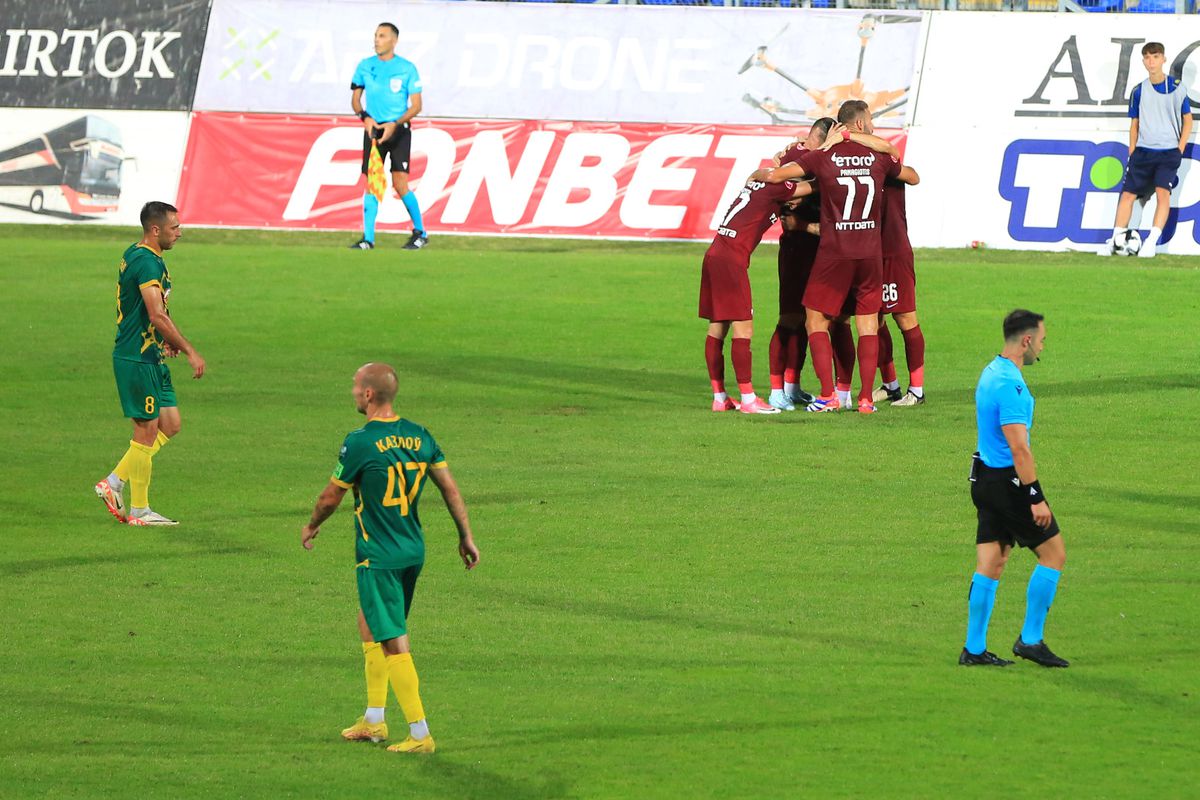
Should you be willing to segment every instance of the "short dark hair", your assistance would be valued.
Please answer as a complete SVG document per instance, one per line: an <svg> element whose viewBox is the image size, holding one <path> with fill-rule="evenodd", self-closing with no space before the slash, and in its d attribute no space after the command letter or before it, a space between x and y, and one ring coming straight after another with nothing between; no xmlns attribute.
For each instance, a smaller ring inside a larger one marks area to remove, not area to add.
<svg viewBox="0 0 1200 800"><path fill-rule="evenodd" d="M1161 54L1165 55L1165 49L1163 44L1159 42L1148 42L1142 47L1141 54L1144 56L1150 54Z"/></svg>
<svg viewBox="0 0 1200 800"><path fill-rule="evenodd" d="M1003 333L1006 341L1011 341L1030 331L1036 331L1044 319L1043 315L1024 309L1016 309L1008 314L1003 321Z"/></svg>
<svg viewBox="0 0 1200 800"><path fill-rule="evenodd" d="M140 221L144 232L148 232L152 225L162 225L167 220L167 214L172 212L177 213L178 209L167 203L159 201L150 201L143 206L140 213Z"/></svg>
<svg viewBox="0 0 1200 800"><path fill-rule="evenodd" d="M842 104L838 112L837 122L844 124L848 124L856 121L869 113L869 106L865 101L859 100L849 100Z"/></svg>
<svg viewBox="0 0 1200 800"><path fill-rule="evenodd" d="M830 117L822 117L814 122L811 129L819 134L823 142L832 126L835 124L835 120Z"/></svg>
<svg viewBox="0 0 1200 800"><path fill-rule="evenodd" d="M390 22L382 22L376 27L385 27L390 29L394 35L398 36L399 31L397 26Z"/></svg>

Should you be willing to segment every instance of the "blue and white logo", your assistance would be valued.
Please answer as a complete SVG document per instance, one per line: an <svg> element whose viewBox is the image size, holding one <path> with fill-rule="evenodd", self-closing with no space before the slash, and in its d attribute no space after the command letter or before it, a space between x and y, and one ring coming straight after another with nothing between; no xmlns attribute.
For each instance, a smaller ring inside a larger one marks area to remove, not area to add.
<svg viewBox="0 0 1200 800"><path fill-rule="evenodd" d="M1011 204L1007 228L1010 237L1015 241L1044 243L1068 241L1080 244L1100 244L1110 236L1128 154L1128 146L1124 143L1037 139L1021 139L1011 143L1004 152L998 189L1001 196ZM1169 242L1179 223L1200 218L1200 202L1184 208L1172 208L1161 241ZM1185 152L1181 176L1187 172L1194 146L1189 144ZM1142 226L1148 230L1150 219L1143 214ZM1199 226L1193 226L1193 237L1200 233Z"/></svg>

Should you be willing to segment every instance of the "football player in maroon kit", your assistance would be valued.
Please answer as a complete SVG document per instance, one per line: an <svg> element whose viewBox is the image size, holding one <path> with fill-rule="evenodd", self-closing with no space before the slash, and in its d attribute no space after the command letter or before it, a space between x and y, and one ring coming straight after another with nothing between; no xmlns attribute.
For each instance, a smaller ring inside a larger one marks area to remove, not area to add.
<svg viewBox="0 0 1200 800"><path fill-rule="evenodd" d="M805 329L805 311L802 300L819 244L819 202L811 195L796 202L785 204L780 214L782 231L779 242L778 265L779 287L779 318L770 345L769 355L771 390L768 403L779 410L793 410L797 404L806 405L814 399L800 388L799 377L807 351L807 335ZM774 157L775 165L793 162L804 152L818 148L835 122L831 117L817 119L803 140L798 140Z"/></svg>
<svg viewBox="0 0 1200 800"><path fill-rule="evenodd" d="M813 188L806 182L781 181L773 183L750 180L740 191L719 224L716 235L703 259L699 301L699 317L709 320L705 354L713 392L713 411L739 410L751 414L775 414L780 412L758 396L753 391L751 366L752 308L751 287L748 272L751 254L768 228L777 221L780 208L784 202L810 194ZM740 394L740 403L735 403L725 394L723 342L731 329L732 333L731 357Z"/></svg>
<svg viewBox="0 0 1200 800"><path fill-rule="evenodd" d="M924 404L923 380L925 341L917 319L915 286L916 282L914 257L907 230L905 198L905 187L920 182L916 172L906 167L911 174L911 180L890 179L885 183L882 236L884 272L879 334L879 357L882 385L873 394L874 403L889 399L894 407L909 407ZM884 321L885 314L891 314L903 336L910 381L908 391L901 395L894 362L891 336Z"/></svg>
<svg viewBox="0 0 1200 800"><path fill-rule="evenodd" d="M900 176L902 165L892 157L850 139L851 131L832 131L822 150L804 153L796 163L759 173L768 183L780 183L815 175L821 197L821 242L803 301L814 368L821 383L821 395L809 405L809 411L835 411L841 406L834 390L830 322L841 315L846 299L854 296L860 378L859 413L875 413L871 390L878 359L878 314L881 307L882 265L880 233L882 197L885 179ZM838 122L867 135L873 132L869 110L863 101L848 101L839 111Z"/></svg>

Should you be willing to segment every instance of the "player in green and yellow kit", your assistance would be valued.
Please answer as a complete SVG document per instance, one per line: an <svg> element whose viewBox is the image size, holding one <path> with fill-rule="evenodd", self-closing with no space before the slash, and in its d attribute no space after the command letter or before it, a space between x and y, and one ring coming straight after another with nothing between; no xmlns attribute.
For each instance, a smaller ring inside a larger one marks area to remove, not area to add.
<svg viewBox="0 0 1200 800"><path fill-rule="evenodd" d="M338 464L301 535L304 548L310 549L322 523L332 515L349 489L355 498L356 567L360 609L358 622L363 644L368 701L366 713L341 734L347 739L379 741L388 737L384 715L389 681L409 724L409 737L388 749L395 752L432 753L435 749L418 691L418 678L411 656L406 621L426 554L418 507L422 492L429 479L437 486L460 534L458 552L468 571L478 564L480 554L473 541L466 506L437 443L425 428L399 417L392 407L399 383L394 368L382 363L369 363L355 372L353 388L356 409L367 417L365 426L347 435L341 449Z"/></svg>
<svg viewBox="0 0 1200 800"><path fill-rule="evenodd" d="M149 509L148 496L153 457L181 428L181 420L169 371L162 359L184 353L196 379L203 377L206 363L173 322L166 307L172 284L161 253L172 248L182 234L177 209L163 202L148 202L141 210L143 238L125 250L120 266L116 293L117 333L113 355L113 368L122 409L133 424L133 436L128 450L109 476L96 484L95 492L119 521L135 525L174 525L178 523ZM130 486L130 512L126 514L123 491L126 481Z"/></svg>

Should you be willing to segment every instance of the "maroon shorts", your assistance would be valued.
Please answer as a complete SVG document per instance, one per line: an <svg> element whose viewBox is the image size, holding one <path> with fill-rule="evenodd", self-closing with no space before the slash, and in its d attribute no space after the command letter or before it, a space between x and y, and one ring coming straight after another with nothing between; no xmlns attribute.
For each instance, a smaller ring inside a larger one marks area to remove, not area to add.
<svg viewBox="0 0 1200 800"><path fill-rule="evenodd" d="M753 317L750 281L748 275L748 265L739 263L706 253L703 261L699 302L699 316L710 321L736 321L749 320Z"/></svg>
<svg viewBox="0 0 1200 800"><path fill-rule="evenodd" d="M916 296L915 289L916 283L914 262L911 257L905 256L900 258L885 257L883 261L883 271L882 312L888 314L911 313L916 311Z"/></svg>
<svg viewBox="0 0 1200 800"><path fill-rule="evenodd" d="M785 232L780 239L778 261L779 289L779 314L803 314L805 310L803 303L804 292L807 286L819 243L819 238L800 232Z"/></svg>
<svg viewBox="0 0 1200 800"><path fill-rule="evenodd" d="M878 313L881 309L882 257L862 259L837 259L823 256L819 252L803 300L803 305L831 317L840 315L849 298L854 299L854 313L861 315Z"/></svg>

